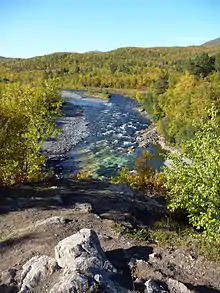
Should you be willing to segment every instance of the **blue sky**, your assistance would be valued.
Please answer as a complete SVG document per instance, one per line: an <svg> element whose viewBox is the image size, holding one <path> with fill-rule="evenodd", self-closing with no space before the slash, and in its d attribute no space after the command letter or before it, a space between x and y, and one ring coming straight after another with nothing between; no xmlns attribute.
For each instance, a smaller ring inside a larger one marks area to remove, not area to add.
<svg viewBox="0 0 220 293"><path fill-rule="evenodd" d="M220 0L107 0L0 0L0 56L21 57L28 57L55 52L82 52L94 50L107 51L118 47L133 46L149 47L154 46L184 46L201 44L206 41L215 38L220 37Z"/></svg>

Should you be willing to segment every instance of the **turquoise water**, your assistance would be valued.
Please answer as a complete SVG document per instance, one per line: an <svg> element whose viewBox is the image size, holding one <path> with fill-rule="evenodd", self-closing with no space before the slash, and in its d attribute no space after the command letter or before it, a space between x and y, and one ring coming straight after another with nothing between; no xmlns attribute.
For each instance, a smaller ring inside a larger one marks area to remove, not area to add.
<svg viewBox="0 0 220 293"><path fill-rule="evenodd" d="M139 148L136 142L136 139L140 130L147 128L150 123L149 119L142 116L134 109L138 106L137 102L125 96L113 94L109 100L105 100L101 99L77 95L73 94L70 100L70 102L76 105L80 105L84 110L84 114L88 122L89 134L85 139L74 147L67 155L69 158L61 163L66 174L71 174L83 169L89 172L96 178L109 178L117 173L119 169L125 166L133 167L134 159L140 155L143 149ZM157 169L161 168L164 162L164 158L160 155L161 149L157 146L153 145L149 145L148 150L157 155L157 159L152 160L152 165Z"/></svg>

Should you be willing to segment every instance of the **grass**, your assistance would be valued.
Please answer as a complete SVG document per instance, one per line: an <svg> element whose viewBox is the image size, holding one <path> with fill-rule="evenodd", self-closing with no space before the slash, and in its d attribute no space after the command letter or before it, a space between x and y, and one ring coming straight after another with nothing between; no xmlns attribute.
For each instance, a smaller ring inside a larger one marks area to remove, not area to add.
<svg viewBox="0 0 220 293"><path fill-rule="evenodd" d="M154 223L152 227L146 228L141 228L131 229L127 228L120 224L115 224L115 229L127 238L145 242L149 244L156 241L162 246L166 246L181 247L184 249L195 252L196 254L205 256L209 260L217 262L220 262L220 245L214 241L205 239L202 234L196 231L188 225L178 222L171 218L163 218L163 219Z"/></svg>
<svg viewBox="0 0 220 293"><path fill-rule="evenodd" d="M114 226L115 230L121 233L121 235L125 236L129 239L132 239L141 241L145 241L149 242L150 236L149 230L147 229L141 229L137 228L133 229L128 228L118 223L115 223Z"/></svg>
<svg viewBox="0 0 220 293"><path fill-rule="evenodd" d="M202 234L194 229L188 225L181 224L171 219L166 222L163 220L155 223L150 230L150 234L152 238L156 240L163 245L176 246L180 246L195 252L206 257L210 260L220 262L220 245L216 241L205 239Z"/></svg>

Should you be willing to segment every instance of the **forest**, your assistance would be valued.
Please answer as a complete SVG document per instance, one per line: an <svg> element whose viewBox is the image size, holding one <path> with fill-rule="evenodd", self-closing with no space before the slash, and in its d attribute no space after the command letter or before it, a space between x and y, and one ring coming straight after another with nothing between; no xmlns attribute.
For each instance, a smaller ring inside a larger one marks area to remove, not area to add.
<svg viewBox="0 0 220 293"><path fill-rule="evenodd" d="M31 84L32 82L57 79L57 85L60 88L81 89L114 89L133 90L132 95L140 101L151 116L156 122L159 132L164 135L171 144L180 146L182 140L192 137L195 130L192 124L192 120L208 117L207 111L213 103L217 108L219 107L220 53L219 46L199 46L197 47L144 48L120 48L106 53L98 52L94 52L81 54L77 53L56 53L43 56L26 59L1 59L0 66L0 82L9 83L21 82L23 84Z"/></svg>
<svg viewBox="0 0 220 293"><path fill-rule="evenodd" d="M0 68L0 185L8 185L29 180L39 180L40 173L45 159L40 153L41 146L46 139L55 133L55 120L59 112L61 101L59 94L59 89L85 89L105 91L120 89L130 93L146 110L156 125L159 133L166 138L167 143L183 150L183 156L194 160L195 165L184 166L179 158L172 157L174 164L173 171L165 170L164 175L166 179L165 187L167 188L171 211L182 209L188 213L192 224L199 229L204 229L208 236L219 240L219 191L219 138L220 74L220 46L198 47L144 48L120 48L106 53L94 52L81 54L77 53L58 53L26 59L0 59Z"/></svg>

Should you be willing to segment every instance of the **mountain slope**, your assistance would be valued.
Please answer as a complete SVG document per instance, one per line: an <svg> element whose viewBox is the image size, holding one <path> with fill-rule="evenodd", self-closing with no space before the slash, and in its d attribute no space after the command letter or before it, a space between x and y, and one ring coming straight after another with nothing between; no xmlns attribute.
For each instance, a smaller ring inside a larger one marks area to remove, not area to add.
<svg viewBox="0 0 220 293"><path fill-rule="evenodd" d="M94 74L103 70L109 74L113 74L116 72L128 74L141 74L148 68L176 68L182 64L190 57L195 55L195 53L206 52L212 55L216 54L218 50L218 47L212 47L194 46L192 47L158 47L150 48L130 47L120 48L107 52L89 52L82 54L78 53L62 52L49 54L47 55L34 57L26 59L8 60L10 63L10 68L17 71L34 70L57 70L63 68L68 68L74 73L78 73L78 71L83 74Z"/></svg>
<svg viewBox="0 0 220 293"><path fill-rule="evenodd" d="M0 56L0 62L3 61L5 62L10 61L22 60L22 58L18 58L8 57Z"/></svg>
<svg viewBox="0 0 220 293"><path fill-rule="evenodd" d="M216 39L211 40L203 44L202 46L220 46L220 38L216 38Z"/></svg>

